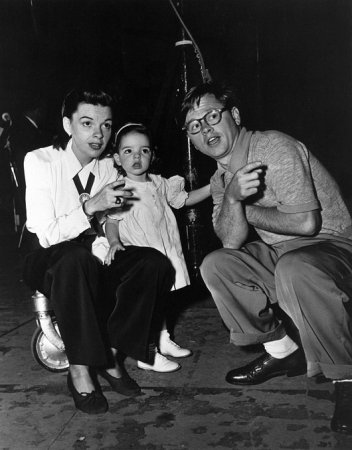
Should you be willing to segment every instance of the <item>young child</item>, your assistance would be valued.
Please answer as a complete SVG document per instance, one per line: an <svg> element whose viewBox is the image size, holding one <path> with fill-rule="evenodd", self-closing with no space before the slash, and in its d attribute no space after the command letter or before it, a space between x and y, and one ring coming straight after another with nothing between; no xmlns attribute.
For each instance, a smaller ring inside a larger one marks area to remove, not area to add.
<svg viewBox="0 0 352 450"><path fill-rule="evenodd" d="M176 271L175 283L173 289L179 289L190 284L189 277L181 245L180 237L176 219L170 207L177 208L194 205L210 196L210 184L188 193L184 190L184 178L176 176L166 179L159 175L150 174L149 170L155 156L150 133L143 124L133 123L127 123L116 132L114 160L121 174L125 176L125 187L133 191L133 200L124 208L117 208L111 211L107 218L105 231L110 246L105 261L109 265L114 258L117 251L123 251L125 246L132 245L147 247L153 247L169 257ZM164 321L154 364L150 365L140 361L137 362L138 367L145 370L151 370L159 372L171 372L181 368L177 362L168 360L165 356L184 357L191 355L191 350L183 349L171 340Z"/></svg>

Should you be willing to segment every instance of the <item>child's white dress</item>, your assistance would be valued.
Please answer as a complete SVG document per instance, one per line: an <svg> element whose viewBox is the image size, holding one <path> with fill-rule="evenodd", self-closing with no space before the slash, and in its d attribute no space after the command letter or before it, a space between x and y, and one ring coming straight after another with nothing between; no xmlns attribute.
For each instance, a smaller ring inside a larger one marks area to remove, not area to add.
<svg viewBox="0 0 352 450"><path fill-rule="evenodd" d="M133 188L133 206L128 210L117 208L110 210L108 217L119 221L119 228L120 240L124 246L131 245L153 247L167 256L172 263L176 271L175 290L190 284L189 277L181 245L179 232L175 216L170 206L176 209L180 208L184 205L188 195L184 188L185 184L184 178L177 176L166 179L159 175L148 174L151 181L145 182L138 182L125 178L126 188ZM106 238L99 238L93 248L93 253L104 261L108 251L109 246ZM117 251L114 257L118 257Z"/></svg>

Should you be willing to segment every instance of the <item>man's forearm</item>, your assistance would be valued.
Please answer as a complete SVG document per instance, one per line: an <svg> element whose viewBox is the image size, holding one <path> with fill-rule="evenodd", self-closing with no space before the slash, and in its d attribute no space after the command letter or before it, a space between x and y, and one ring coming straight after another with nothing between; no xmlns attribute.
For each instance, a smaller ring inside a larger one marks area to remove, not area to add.
<svg viewBox="0 0 352 450"><path fill-rule="evenodd" d="M264 207L253 205L245 205L245 213L249 224L250 224L256 228L279 234L303 236L308 235L312 235L319 230L321 223L320 212L317 210L299 213L285 213L278 211L276 207Z"/></svg>
<svg viewBox="0 0 352 450"><path fill-rule="evenodd" d="M215 232L223 244L223 247L237 249L241 247L247 239L249 230L247 219L246 219L242 202L238 201L230 202L228 199L224 198L221 210L217 219L214 225Z"/></svg>

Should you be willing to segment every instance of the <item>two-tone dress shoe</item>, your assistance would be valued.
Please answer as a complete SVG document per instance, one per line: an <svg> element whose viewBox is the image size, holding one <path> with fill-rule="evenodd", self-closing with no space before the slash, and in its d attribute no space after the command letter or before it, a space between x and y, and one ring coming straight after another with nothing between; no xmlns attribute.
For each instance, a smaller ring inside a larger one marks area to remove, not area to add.
<svg viewBox="0 0 352 450"><path fill-rule="evenodd" d="M335 382L335 409L334 414L331 421L331 429L336 432L339 432L347 434L352 434L352 380L345 382Z"/></svg>
<svg viewBox="0 0 352 450"><path fill-rule="evenodd" d="M254 385L262 383L274 377L285 375L289 377L305 374L307 369L304 353L301 349L297 349L295 352L284 358L280 359L272 357L269 353L265 353L261 356L250 363L240 368L229 371L226 377L226 382L236 385Z"/></svg>

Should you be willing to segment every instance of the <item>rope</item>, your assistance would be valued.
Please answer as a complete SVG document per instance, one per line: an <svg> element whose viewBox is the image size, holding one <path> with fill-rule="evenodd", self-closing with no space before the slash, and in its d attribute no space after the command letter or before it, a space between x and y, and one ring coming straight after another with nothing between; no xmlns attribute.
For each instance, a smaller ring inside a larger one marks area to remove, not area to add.
<svg viewBox="0 0 352 450"><path fill-rule="evenodd" d="M185 31L191 40L195 51L196 56L200 65L201 73L203 81L204 82L209 82L213 81L208 70L205 66L204 60L200 50L196 42L188 28L185 24L182 18L177 9L172 1L173 0L168 0L176 15ZM179 41L176 45L180 45L180 42L185 43L183 44L189 43L186 41Z"/></svg>

